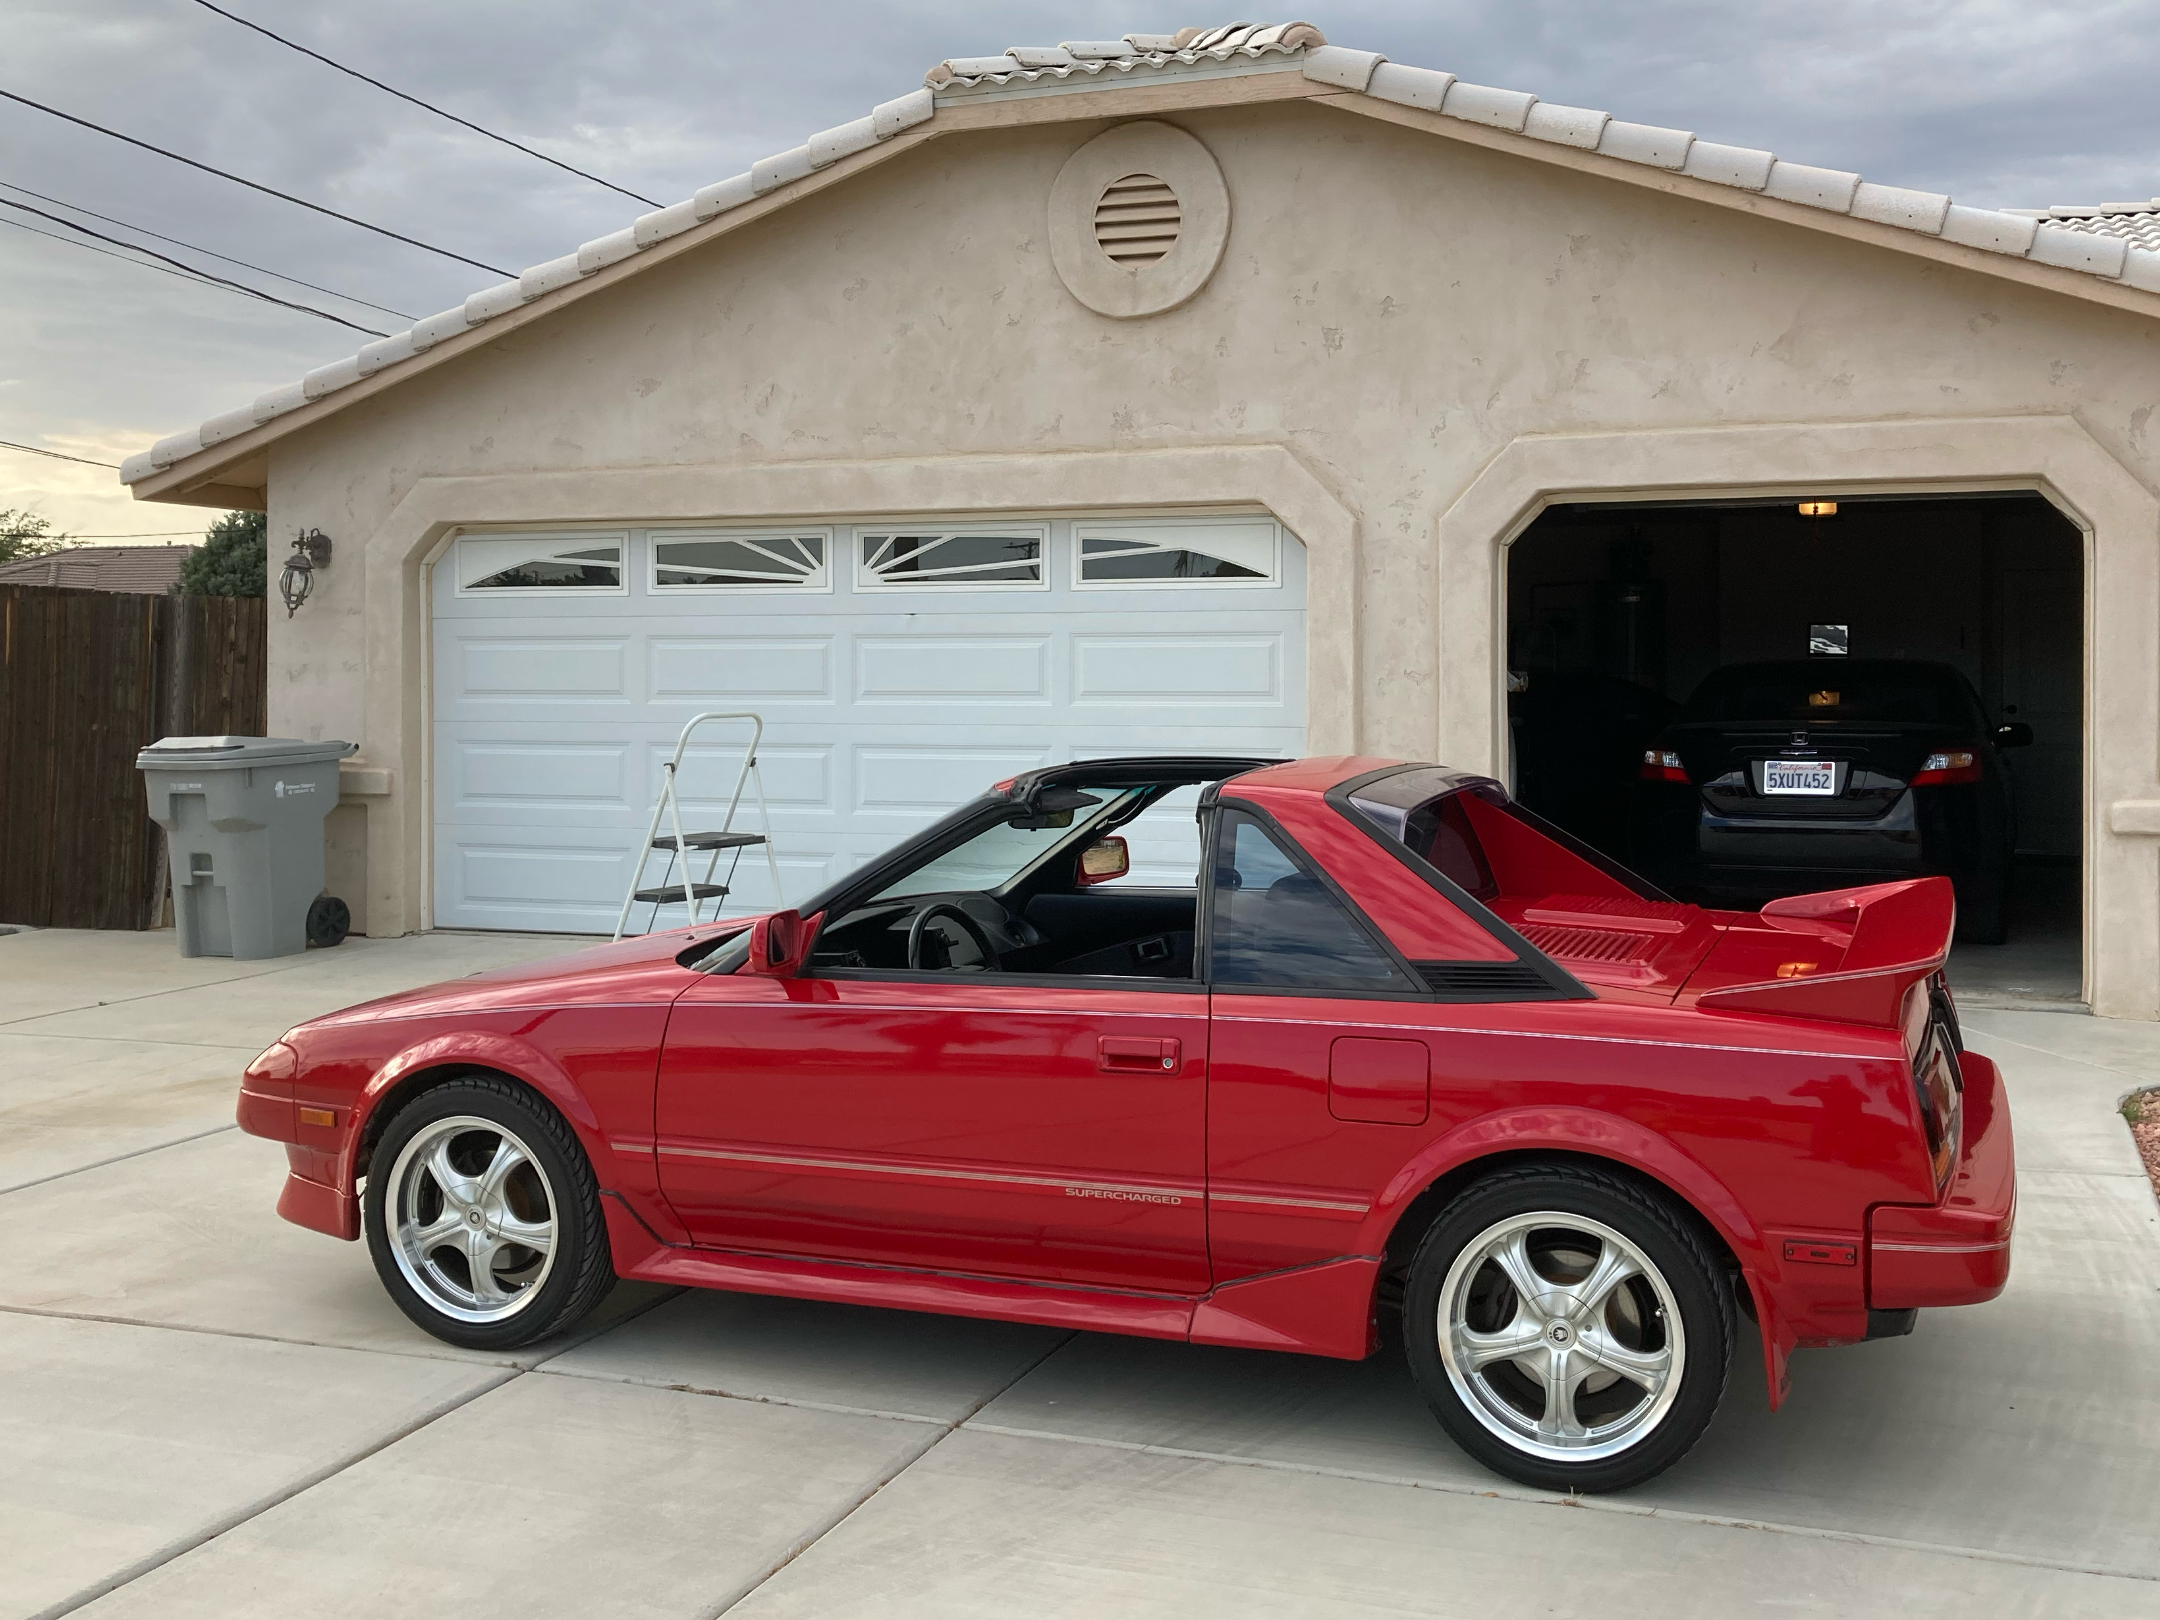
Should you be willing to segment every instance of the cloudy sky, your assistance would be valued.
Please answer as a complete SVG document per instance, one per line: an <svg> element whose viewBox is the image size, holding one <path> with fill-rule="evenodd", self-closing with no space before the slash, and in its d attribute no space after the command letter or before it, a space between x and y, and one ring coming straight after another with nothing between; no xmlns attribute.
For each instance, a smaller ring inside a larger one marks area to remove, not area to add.
<svg viewBox="0 0 2160 1620"><path fill-rule="evenodd" d="M1997 207L2160 196L2160 0L1315 0L1303 15L1340 43L1486 82ZM1119 0L757 5L727 0L378 0L334 7L307 0L217 0L227 10L645 197L670 202L910 88L942 57L1233 19ZM0 87L514 273L625 224L646 205L457 128L248 31L192 0L0 0ZM60 229L37 215L1 207L0 332L0 438L109 462L353 350L367 335L29 233ZM265 197L11 102L0 102L0 197L127 237L82 208L335 291L339 298L152 240L151 247L388 333L500 278ZM134 504L107 470L0 450L0 506L30 507L81 536L127 536L200 527L194 509Z"/></svg>

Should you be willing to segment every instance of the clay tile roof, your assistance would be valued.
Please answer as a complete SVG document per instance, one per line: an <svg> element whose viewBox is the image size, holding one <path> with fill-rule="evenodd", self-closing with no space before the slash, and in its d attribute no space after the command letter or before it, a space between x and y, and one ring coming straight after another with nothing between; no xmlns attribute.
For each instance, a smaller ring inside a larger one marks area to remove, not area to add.
<svg viewBox="0 0 2160 1620"><path fill-rule="evenodd" d="M2123 239L2134 247L2160 253L2160 197L2141 202L2060 206L2034 212L2034 217L2042 218L2065 229L2093 235Z"/></svg>
<svg viewBox="0 0 2160 1620"><path fill-rule="evenodd" d="M1236 58L1256 59L1270 55L1288 56L1327 43L1322 33L1310 24L1295 22L1272 25L1235 23L1211 29L1185 28L1173 34L1130 34L1110 42L1069 42L1053 47L1013 46L999 56L951 58L933 67L925 77L926 86L941 92L986 85L1000 86L1112 74L1148 76L1211 64L1229 64Z"/></svg>
<svg viewBox="0 0 2160 1620"><path fill-rule="evenodd" d="M1701 140L1694 133L1618 120L1607 112L1543 102L1533 93L1465 82L1451 72L1394 64L1378 53L1333 46L1309 23L1236 24L1006 50L995 56L949 58L931 69L921 87L650 214L348 356L125 459L120 480L130 485L416 356L454 336L550 295L699 225L935 118L939 108L978 99L1047 95L1172 79L1294 72L1317 84L1613 159L2064 270L2160 296L2160 204L2041 210L1995 210L1958 206L1948 196L1866 181L1857 174L1798 163L1766 151Z"/></svg>
<svg viewBox="0 0 2160 1620"><path fill-rule="evenodd" d="M0 565L0 584L55 587L146 594L165 594L177 584L182 565L197 547L181 545L152 546L81 546Z"/></svg>

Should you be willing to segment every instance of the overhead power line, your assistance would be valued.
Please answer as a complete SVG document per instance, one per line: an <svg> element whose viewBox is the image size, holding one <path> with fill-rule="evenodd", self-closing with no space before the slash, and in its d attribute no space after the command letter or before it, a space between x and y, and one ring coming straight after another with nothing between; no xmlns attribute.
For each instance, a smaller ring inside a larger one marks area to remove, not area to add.
<svg viewBox="0 0 2160 1620"><path fill-rule="evenodd" d="M0 217L0 225L6 225L52 240L106 256L113 257L121 262L206 286L218 286L206 277L191 271L185 272L146 262L118 252L13 219Z"/></svg>
<svg viewBox="0 0 2160 1620"><path fill-rule="evenodd" d="M6 90L0 90L1 97L229 181L445 258L508 278L515 273L444 249L185 156Z"/></svg>
<svg viewBox="0 0 2160 1620"><path fill-rule="evenodd" d="M12 449L44 457L117 470L119 465L61 453L38 447L21 444L10 441L0 441L0 448Z"/></svg>
<svg viewBox="0 0 2160 1620"><path fill-rule="evenodd" d="M0 207L12 208L52 222L100 241L160 260L163 264L148 264L122 253L110 253L114 257L152 269L175 267L166 271L207 285L227 289L256 300L310 315L377 338L390 335L308 305L282 299L228 278L212 275L143 246L112 237L25 204L0 196ZM11 220L0 220L57 240L71 242L71 239ZM76 246L91 247L91 243L73 242Z"/></svg>
<svg viewBox="0 0 2160 1620"><path fill-rule="evenodd" d="M412 95L395 88L205 0L195 0L202 7L331 68L483 136L652 208L664 206L655 200L643 196L481 126Z"/></svg>
<svg viewBox="0 0 2160 1620"><path fill-rule="evenodd" d="M278 280L319 292L402 319L414 320L418 317L282 273L163 234L9 182L0 181L0 189L10 190L145 236L166 242L220 261L250 269Z"/></svg>

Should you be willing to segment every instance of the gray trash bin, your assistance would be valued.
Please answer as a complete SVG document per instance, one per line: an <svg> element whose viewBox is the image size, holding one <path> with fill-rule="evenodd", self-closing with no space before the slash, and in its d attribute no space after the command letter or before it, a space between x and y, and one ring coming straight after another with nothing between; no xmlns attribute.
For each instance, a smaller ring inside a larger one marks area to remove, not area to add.
<svg viewBox="0 0 2160 1620"><path fill-rule="evenodd" d="M165 738L140 751L136 763L145 776L150 816L167 834L176 926L182 955L261 959L302 952L309 943L335 945L344 939L350 916L342 901L325 895L324 819L338 800L338 760L357 751L357 745L341 741L218 736Z"/></svg>

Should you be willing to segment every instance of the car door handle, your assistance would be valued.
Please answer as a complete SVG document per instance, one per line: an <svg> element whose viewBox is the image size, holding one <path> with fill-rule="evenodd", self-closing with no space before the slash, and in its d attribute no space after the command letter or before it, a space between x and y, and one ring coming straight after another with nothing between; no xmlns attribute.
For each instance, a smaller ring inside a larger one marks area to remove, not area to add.
<svg viewBox="0 0 2160 1620"><path fill-rule="evenodd" d="M1176 1071L1181 1049L1178 1038L1099 1037L1098 1069L1106 1072Z"/></svg>

